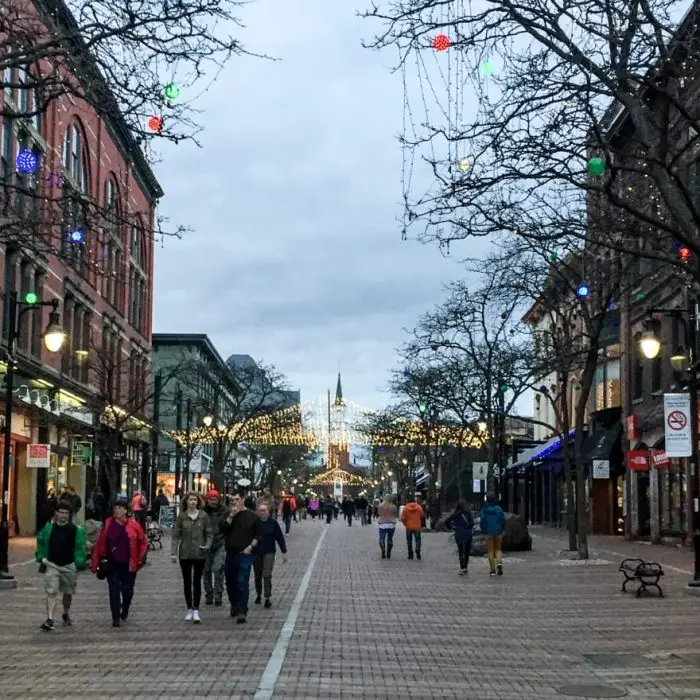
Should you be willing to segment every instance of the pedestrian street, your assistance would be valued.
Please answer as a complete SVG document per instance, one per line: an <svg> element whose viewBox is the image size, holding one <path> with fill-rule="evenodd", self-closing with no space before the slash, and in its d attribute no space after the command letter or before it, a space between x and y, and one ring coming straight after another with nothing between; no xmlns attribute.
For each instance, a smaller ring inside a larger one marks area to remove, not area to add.
<svg viewBox="0 0 700 700"><path fill-rule="evenodd" d="M563 537L553 531L535 528L533 551L504 555L504 577L489 577L485 560L473 557L467 576L459 576L455 547L446 533L423 533L423 560L407 561L403 526L398 528L392 559L381 561L376 527L309 521L292 524L287 565L279 557L274 570L271 610L251 602L247 625L238 627L226 607L202 606L202 625L185 624L179 567L170 561L169 543L149 556L149 564L139 573L130 619L118 629L112 628L105 584L88 573L81 573L73 608L73 625L45 633L38 628L44 618L42 585L33 563L15 567L19 588L0 592L5 615L0 618L4 657L0 666L0 697L4 700L126 698L177 698L306 700L315 698L448 700L539 700L571 697L700 698L700 599L685 594L684 555L671 548L653 547L654 558L666 565L663 599L620 593L619 555L629 545L617 539L615 553L595 549L590 563L573 563L562 551ZM560 691L582 690L602 695L567 695Z"/></svg>

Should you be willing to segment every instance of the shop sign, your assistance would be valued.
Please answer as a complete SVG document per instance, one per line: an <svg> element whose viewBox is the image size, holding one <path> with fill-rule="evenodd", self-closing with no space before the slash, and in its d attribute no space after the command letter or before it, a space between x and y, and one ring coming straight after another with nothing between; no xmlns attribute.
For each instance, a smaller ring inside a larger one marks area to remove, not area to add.
<svg viewBox="0 0 700 700"><path fill-rule="evenodd" d="M626 418L626 436L628 440L632 441L638 439L638 432L637 428L638 422L638 417L635 415L631 415Z"/></svg>
<svg viewBox="0 0 700 700"><path fill-rule="evenodd" d="M652 450L651 454L652 462L653 466L657 469L668 468L670 464L670 460L668 456L664 450Z"/></svg>
<svg viewBox="0 0 700 700"><path fill-rule="evenodd" d="M26 464L28 468L50 468L50 458L51 452L49 444L29 444L27 448L27 457Z"/></svg>
<svg viewBox="0 0 700 700"><path fill-rule="evenodd" d="M648 471L649 467L648 452L645 450L634 450L627 453L627 465L629 470L634 471Z"/></svg>
<svg viewBox="0 0 700 700"><path fill-rule="evenodd" d="M593 479L610 479L610 464L609 460L592 460L592 475Z"/></svg>
<svg viewBox="0 0 700 700"><path fill-rule="evenodd" d="M668 457L690 457L692 453L692 446L690 412L690 396L686 393L674 393L672 394L664 394L664 416L665 446Z"/></svg>

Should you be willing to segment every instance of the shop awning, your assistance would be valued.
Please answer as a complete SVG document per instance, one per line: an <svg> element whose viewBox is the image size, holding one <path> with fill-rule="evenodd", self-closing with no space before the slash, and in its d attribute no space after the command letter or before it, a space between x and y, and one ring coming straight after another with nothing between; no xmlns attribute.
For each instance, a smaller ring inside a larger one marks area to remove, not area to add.
<svg viewBox="0 0 700 700"><path fill-rule="evenodd" d="M520 455L518 461L514 464L509 465L507 469L517 469L526 467L531 462L544 460L550 458L552 454L560 448L561 440L561 436L554 436L544 443L528 450L527 450ZM569 441L573 438L576 430L572 429L569 433Z"/></svg>
<svg viewBox="0 0 700 700"><path fill-rule="evenodd" d="M596 460L608 460L620 435L622 428L621 423L616 423L613 427L605 429L599 430L587 437L582 446L582 451L584 462L588 462Z"/></svg>

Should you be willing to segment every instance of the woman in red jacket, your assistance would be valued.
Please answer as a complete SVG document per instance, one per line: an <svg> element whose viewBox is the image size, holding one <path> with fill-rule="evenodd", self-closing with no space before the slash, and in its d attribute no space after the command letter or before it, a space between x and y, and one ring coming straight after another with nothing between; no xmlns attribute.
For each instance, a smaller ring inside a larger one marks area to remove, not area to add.
<svg viewBox="0 0 700 700"><path fill-rule="evenodd" d="M126 620L133 596L136 574L143 564L148 550L148 543L142 527L135 520L127 518L128 502L124 500L117 500L113 506L113 517L107 519L100 533L92 555L92 572L96 573L101 560L106 557L110 605L114 627L120 627L120 620Z"/></svg>

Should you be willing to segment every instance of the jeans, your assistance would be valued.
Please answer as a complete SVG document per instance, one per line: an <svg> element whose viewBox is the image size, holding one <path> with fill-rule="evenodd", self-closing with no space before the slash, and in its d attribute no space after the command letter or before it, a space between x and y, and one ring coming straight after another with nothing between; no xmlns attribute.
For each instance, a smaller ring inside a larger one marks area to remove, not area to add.
<svg viewBox="0 0 700 700"><path fill-rule="evenodd" d="M233 613L240 616L246 616L248 611L249 587L250 572L253 565L254 556L231 551L227 551L226 556L226 564L225 568L227 592L231 607Z"/></svg>
<svg viewBox="0 0 700 700"><path fill-rule="evenodd" d="M285 534L289 534L291 526L292 518L293 517L291 513L283 515L283 520L285 528Z"/></svg>
<svg viewBox="0 0 700 700"><path fill-rule="evenodd" d="M266 554L261 557L256 557L254 561L254 574L256 594L259 598L263 591L263 582L264 584L264 594L266 599L271 598L271 578L275 561L275 552Z"/></svg>
<svg viewBox="0 0 700 700"><path fill-rule="evenodd" d="M395 528L379 528L379 539L380 547L384 547L387 543L391 548L393 545L393 541L395 530Z"/></svg>
<svg viewBox="0 0 700 700"><path fill-rule="evenodd" d="M348 526L352 526L353 517L353 513L346 513L345 516L348 522Z"/></svg>
<svg viewBox="0 0 700 700"><path fill-rule="evenodd" d="M121 615L127 616L133 598L136 575L136 572L129 572L129 564L122 564L109 561L107 578L108 583L110 607L113 620L118 620Z"/></svg>
<svg viewBox="0 0 700 700"><path fill-rule="evenodd" d="M406 530L406 536L408 552L408 556L412 558L414 554L413 545L413 538L415 538L415 551L418 556L421 552L421 531L412 531Z"/></svg>
<svg viewBox="0 0 700 700"><path fill-rule="evenodd" d="M491 571L495 571L496 566L501 566L502 535L490 536L492 535L486 535L484 539L486 544L489 567Z"/></svg>
<svg viewBox="0 0 700 700"><path fill-rule="evenodd" d="M191 609L198 610L201 599L201 590L202 576L206 562L204 558L200 559L180 559L180 565L182 573L184 593L187 609Z"/></svg>
<svg viewBox="0 0 700 700"><path fill-rule="evenodd" d="M215 594L216 600L221 600L223 596L223 590L224 570L226 559L226 552L223 546L214 552L209 552L206 559L203 574L204 590L208 598Z"/></svg>
<svg viewBox="0 0 700 700"><path fill-rule="evenodd" d="M469 539L463 542L457 542L458 554L459 555L460 569L465 570L468 568L471 547L472 545L472 541L473 540Z"/></svg>

